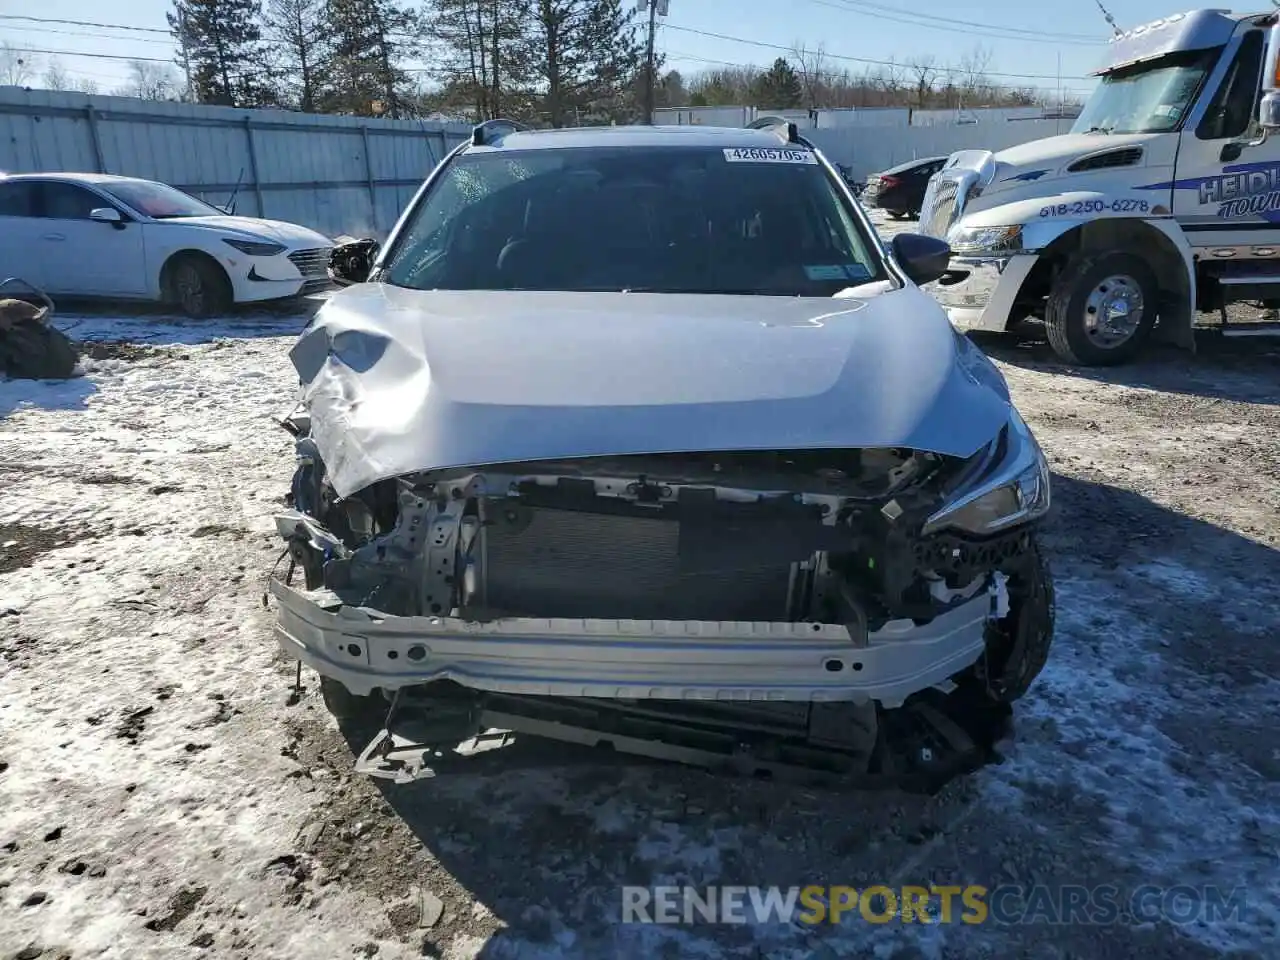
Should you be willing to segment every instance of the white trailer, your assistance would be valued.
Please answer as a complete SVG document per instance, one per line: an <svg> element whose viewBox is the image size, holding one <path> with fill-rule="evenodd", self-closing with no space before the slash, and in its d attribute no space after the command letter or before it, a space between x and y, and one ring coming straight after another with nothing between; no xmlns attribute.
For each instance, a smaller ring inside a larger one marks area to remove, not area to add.
<svg viewBox="0 0 1280 960"><path fill-rule="evenodd" d="M1194 350L1192 327L1198 312L1218 312L1227 333L1280 333L1280 324L1227 325L1226 304L1251 300L1280 307L1280 135L1280 98L1277 71L1277 12L1239 16L1222 10L1201 10L1168 17L1113 37L1098 86L1069 133L999 151L961 151L931 181L924 201L920 231L948 241L954 253L949 274L930 288L959 329L1005 331L1032 317L1043 318L1050 343L1062 359L1087 366L1128 361L1152 335Z"/></svg>

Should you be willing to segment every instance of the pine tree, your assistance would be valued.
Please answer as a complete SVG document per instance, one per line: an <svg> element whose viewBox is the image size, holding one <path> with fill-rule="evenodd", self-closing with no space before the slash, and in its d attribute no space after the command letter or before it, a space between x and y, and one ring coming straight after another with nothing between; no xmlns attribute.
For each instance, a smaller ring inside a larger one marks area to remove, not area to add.
<svg viewBox="0 0 1280 960"><path fill-rule="evenodd" d="M531 0L434 0L428 20L431 34L442 46L436 76L457 106L466 105L477 121L497 117L526 118L530 110L531 62Z"/></svg>
<svg viewBox="0 0 1280 960"><path fill-rule="evenodd" d="M171 32L185 55L178 62L190 71L192 92L197 102L240 107L251 107L276 100L271 91L260 41L261 0L174 0L174 9L167 16Z"/></svg>
<svg viewBox="0 0 1280 960"><path fill-rule="evenodd" d="M784 58L777 58L769 69L758 77L752 85L752 95L757 106L776 109L794 108L800 104L803 96L803 88L797 72Z"/></svg>
<svg viewBox="0 0 1280 960"><path fill-rule="evenodd" d="M323 112L400 117L410 114L411 87L408 75L400 63L414 52L421 26L414 11L396 6L391 0L327 0L327 20L331 49L326 77L317 99Z"/></svg>
<svg viewBox="0 0 1280 960"><path fill-rule="evenodd" d="M329 35L326 0L270 0L264 22L266 38L274 45L273 66L290 104L305 112L315 112L322 80L327 72L332 51Z"/></svg>
<svg viewBox="0 0 1280 960"><path fill-rule="evenodd" d="M633 89L644 60L644 50L635 33L634 10L624 8L619 0L535 0L533 11L532 54L541 88L545 90L542 113L552 126L561 126L584 115L597 119L622 120L634 114Z"/></svg>

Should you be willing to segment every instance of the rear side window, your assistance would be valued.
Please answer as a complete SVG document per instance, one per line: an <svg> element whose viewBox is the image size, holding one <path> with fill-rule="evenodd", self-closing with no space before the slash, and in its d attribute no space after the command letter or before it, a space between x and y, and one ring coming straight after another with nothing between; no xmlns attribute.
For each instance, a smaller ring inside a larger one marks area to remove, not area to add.
<svg viewBox="0 0 1280 960"><path fill-rule="evenodd" d="M1260 85L1260 74L1263 48L1262 31L1254 30L1245 35L1233 61L1214 96L1196 132L1198 139L1210 140L1240 137L1248 130L1253 119Z"/></svg>
<svg viewBox="0 0 1280 960"><path fill-rule="evenodd" d="M73 184L56 182L45 182L43 186L43 203L42 216L51 219L76 220L88 219L92 209L108 206L107 202L91 192Z"/></svg>
<svg viewBox="0 0 1280 960"><path fill-rule="evenodd" d="M35 216L36 208L35 199L38 185L28 182L18 182L0 183L0 216L11 217L30 217Z"/></svg>

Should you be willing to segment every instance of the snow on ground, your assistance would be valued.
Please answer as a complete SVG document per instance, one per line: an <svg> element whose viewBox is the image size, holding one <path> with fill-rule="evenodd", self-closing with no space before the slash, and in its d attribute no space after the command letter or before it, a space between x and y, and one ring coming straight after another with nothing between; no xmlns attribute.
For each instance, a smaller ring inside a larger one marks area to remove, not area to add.
<svg viewBox="0 0 1280 960"><path fill-rule="evenodd" d="M1044 538L1058 581L1058 632L1051 664L1019 710L1007 759L930 797L799 790L525 740L434 781L389 788L351 775L352 749L322 709L311 676L299 703L291 701L292 668L276 656L261 592L281 549L270 524L291 471L291 439L273 421L291 405L294 381L285 353L306 317L280 312L200 324L161 317L62 316L72 336L93 342L84 377L62 384L0 382L0 957L50 957L669 957L1198 957L1272 955L1280 932L1280 759L1273 732L1280 701L1280 620L1274 602L1280 555L1280 359L1274 354L1167 355L1117 372L1070 370L1052 363L1045 349L985 341L1054 462L1056 511ZM962 924L651 926L620 924L622 884L1083 886L1125 905L1144 886L1245 892L1235 916L1217 917L1170 899L1161 917L1098 917L1108 923Z"/></svg>

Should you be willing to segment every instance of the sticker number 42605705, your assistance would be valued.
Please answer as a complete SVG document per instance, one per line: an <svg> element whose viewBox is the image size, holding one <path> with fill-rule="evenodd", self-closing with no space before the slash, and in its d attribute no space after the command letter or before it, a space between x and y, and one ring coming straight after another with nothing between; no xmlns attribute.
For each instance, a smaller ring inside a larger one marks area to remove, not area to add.
<svg viewBox="0 0 1280 960"><path fill-rule="evenodd" d="M1039 214L1040 218L1085 215L1103 212L1121 213L1138 212L1149 212L1150 206L1146 200L1124 199L1110 200L1091 200L1051 205L1040 208Z"/></svg>

